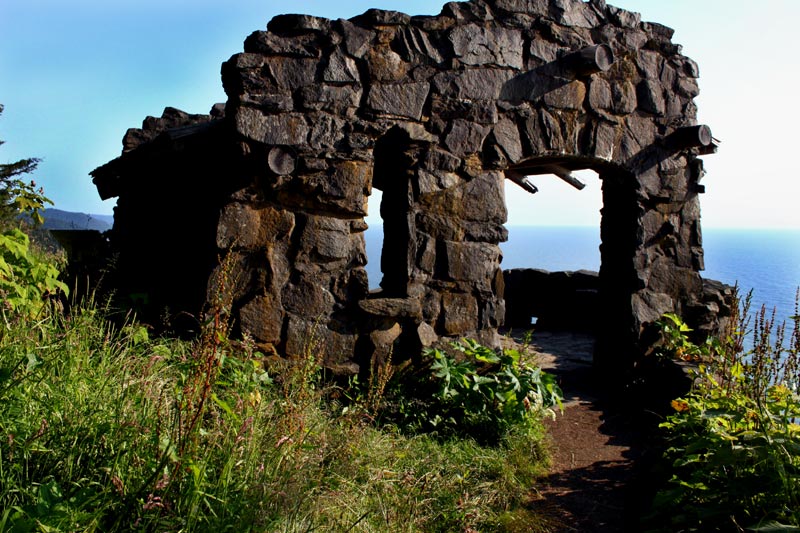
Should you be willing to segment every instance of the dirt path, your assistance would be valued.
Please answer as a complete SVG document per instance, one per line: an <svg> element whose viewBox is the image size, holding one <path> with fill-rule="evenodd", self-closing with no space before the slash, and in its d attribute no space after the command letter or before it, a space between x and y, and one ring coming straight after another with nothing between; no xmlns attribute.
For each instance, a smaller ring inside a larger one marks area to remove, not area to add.
<svg viewBox="0 0 800 533"><path fill-rule="evenodd" d="M554 531L582 533L636 531L635 523L637 496L634 492L637 485L635 460L641 456L641 436L628 417L616 413L604 399L602 392L592 378L591 365L594 342L593 336L574 333L537 333L533 339L533 349L540 355L539 364L557 375L564 390L566 400L564 413L547 423L552 443L552 472L538 488L540 499L534 504L552 518Z"/></svg>

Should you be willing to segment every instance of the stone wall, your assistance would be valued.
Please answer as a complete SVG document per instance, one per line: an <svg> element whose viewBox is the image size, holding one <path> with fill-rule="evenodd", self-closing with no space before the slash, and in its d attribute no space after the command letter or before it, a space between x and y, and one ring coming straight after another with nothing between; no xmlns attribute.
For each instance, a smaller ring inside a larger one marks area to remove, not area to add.
<svg viewBox="0 0 800 533"><path fill-rule="evenodd" d="M147 118L142 129L127 132L123 156L92 172L102 197L119 196L114 233L128 290L145 290L163 309L196 313L219 293L221 277L233 288L232 319L266 349L294 357L313 345L332 368L352 373L372 357L407 356L442 339L471 336L493 346L505 315L500 243L507 238L504 179L526 186L523 176L593 168L603 180L602 262L598 285L604 335L597 363L609 367L630 365L638 352L642 329L665 312L681 313L701 303L703 258L698 196L704 166L697 156L715 149L709 130L695 123L698 67L671 42L672 30L597 0L473 0L447 3L438 16L411 16L393 11L371 10L350 20L332 20L302 15L280 15L244 40L244 50L222 65L222 80L229 101L208 116L191 116L168 109L162 119ZM385 232L380 293L369 294L365 269L364 218L372 187L383 190L381 209ZM151 219L160 210L176 212L167 228ZM226 254L230 260L224 270L217 261Z"/></svg>

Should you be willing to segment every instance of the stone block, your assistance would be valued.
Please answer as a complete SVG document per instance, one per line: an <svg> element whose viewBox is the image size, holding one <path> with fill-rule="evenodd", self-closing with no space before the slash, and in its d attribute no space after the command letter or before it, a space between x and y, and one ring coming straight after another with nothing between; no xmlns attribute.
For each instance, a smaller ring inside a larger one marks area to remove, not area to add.
<svg viewBox="0 0 800 533"><path fill-rule="evenodd" d="M381 82L397 82L403 80L407 75L411 65L406 61L397 53L388 46L379 46L370 50L367 55L367 67L371 80Z"/></svg>
<svg viewBox="0 0 800 533"><path fill-rule="evenodd" d="M415 298L369 298L371 299L362 300L357 304L361 310L369 315L376 317L404 319L420 319L422 315L422 308L419 300Z"/></svg>
<svg viewBox="0 0 800 533"><path fill-rule="evenodd" d="M337 22L343 35L345 48L350 56L358 59L361 58L368 52L373 41L376 35L374 31L358 26L347 20L340 19Z"/></svg>
<svg viewBox="0 0 800 533"><path fill-rule="evenodd" d="M321 112L310 116L310 121L311 127L308 139L308 143L311 148L319 151L334 150L345 138L347 121L339 116Z"/></svg>
<svg viewBox="0 0 800 533"><path fill-rule="evenodd" d="M449 336L456 336L465 334L478 330L478 306L477 301L471 294L457 293L445 293L442 297L442 334Z"/></svg>
<svg viewBox="0 0 800 533"><path fill-rule="evenodd" d="M518 73L514 70L506 68L474 68L461 71L447 71L441 72L434 77L433 83L436 92L444 96L458 99L479 100L495 100L499 98L504 85Z"/></svg>
<svg viewBox="0 0 800 533"><path fill-rule="evenodd" d="M337 50L333 54L329 56L327 65L323 73L323 81L329 83L358 83L360 79L357 66L354 59L345 55L341 50Z"/></svg>
<svg viewBox="0 0 800 533"><path fill-rule="evenodd" d="M288 239L294 228L294 217L291 212L267 207L259 209L245 204L235 202L226 205L222 210L217 228L216 244L219 248L224 249L232 247L248 249L262 248L274 242Z"/></svg>
<svg viewBox="0 0 800 533"><path fill-rule="evenodd" d="M429 92L430 86L427 82L418 82L414 83L394 84L373 84L370 88L367 97L367 107L377 113L392 116L406 117L415 120L420 120L422 116L422 111Z"/></svg>
<svg viewBox="0 0 800 533"><path fill-rule="evenodd" d="M434 345L439 339L433 327L423 321L416 329L416 334L419 344L424 348L428 348Z"/></svg>
<svg viewBox="0 0 800 533"><path fill-rule="evenodd" d="M633 112L636 108L637 102L636 89L634 85L626 80L621 82L613 82L611 86L612 92L612 109L614 113L621 115L625 115Z"/></svg>
<svg viewBox="0 0 800 533"><path fill-rule="evenodd" d="M556 87L543 95L543 101L548 107L559 109L582 110L586 93L586 86L580 81L576 80Z"/></svg>
<svg viewBox="0 0 800 533"><path fill-rule="evenodd" d="M399 52L405 61L416 64L434 63L435 64L441 63L444 59L440 52L432 43L427 33L416 27L410 26L404 26L398 33L394 43Z"/></svg>
<svg viewBox="0 0 800 533"><path fill-rule="evenodd" d="M330 31L331 27L331 21L325 18L299 14L284 14L273 17L267 25L267 29L271 32L280 35L286 34L292 36L305 33L314 32L326 33Z"/></svg>
<svg viewBox="0 0 800 533"><path fill-rule="evenodd" d="M463 203L464 207L464 219L468 221L504 224L507 219L507 214L504 189L504 174L500 172L485 172L464 185Z"/></svg>
<svg viewBox="0 0 800 533"><path fill-rule="evenodd" d="M486 126L458 119L453 121L450 129L445 138L445 145L450 152L458 156L464 157L469 154L480 152L484 141L490 130Z"/></svg>
<svg viewBox="0 0 800 533"><path fill-rule="evenodd" d="M498 245L486 243L464 242L445 242L443 262L445 266L444 270L450 280L467 282L481 289L490 290L495 271L499 265L501 254Z"/></svg>
<svg viewBox="0 0 800 533"><path fill-rule="evenodd" d="M457 171L461 166L462 160L450 153L437 147L434 147L425 154L423 165L426 170L431 171L439 170L451 172Z"/></svg>
<svg viewBox="0 0 800 533"><path fill-rule="evenodd" d="M495 65L502 67L523 68L523 40L521 31L499 27L491 28L482 27L476 24L471 24L462 26L456 26L451 32L449 38L455 54L463 64L481 66Z"/></svg>
<svg viewBox="0 0 800 533"><path fill-rule="evenodd" d="M590 29L599 25L600 21L596 12L589 3L583 2L577 2L573 0L553 0L551 3L551 14L555 13L555 19L558 23L571 28L585 28Z"/></svg>
<svg viewBox="0 0 800 533"><path fill-rule="evenodd" d="M505 119L497 123L492 131L492 135L496 143L503 151L509 162L515 163L522 159L523 153L522 145L519 130L515 122L511 120Z"/></svg>
<svg viewBox="0 0 800 533"><path fill-rule="evenodd" d="M666 109L666 105L664 95L664 90L662 86L659 82L651 80L644 80L637 85L636 93L637 95L637 108L645 112L660 116L664 116Z"/></svg>
<svg viewBox="0 0 800 533"><path fill-rule="evenodd" d="M492 100L470 100L455 98L444 97L439 95L433 95L431 99L432 103L431 108L431 114L441 121L449 121L461 119L471 122L484 125L498 123L499 116L496 103Z"/></svg>
<svg viewBox="0 0 800 533"><path fill-rule="evenodd" d="M350 258L354 251L351 239L350 225L348 220L331 217L317 216L309 216L305 225L299 244L300 250L318 261L327 262Z"/></svg>
<svg viewBox="0 0 800 533"><path fill-rule="evenodd" d="M276 344L280 342L282 332L284 315L279 302L272 295L261 295L254 298L241 307L239 311L239 318L241 330L248 333L259 342Z"/></svg>
<svg viewBox="0 0 800 533"><path fill-rule="evenodd" d="M236 110L235 119L236 127L238 132L248 138L258 142L270 145L292 145L297 146L306 144L309 131L305 118L302 114L294 113L288 113L276 115L266 115L259 110L246 107L240 107Z"/></svg>
<svg viewBox="0 0 800 533"><path fill-rule="evenodd" d="M325 203L356 216L367 216L367 198L371 193L371 187L373 171L372 164L361 161L343 161L334 164L320 184L321 191L324 195L319 199Z"/></svg>
<svg viewBox="0 0 800 533"><path fill-rule="evenodd" d="M278 35L274 33L265 31L255 31L244 41L244 52L265 55L281 55L298 57L315 58L319 57L321 49L316 35L298 35L290 37Z"/></svg>
<svg viewBox="0 0 800 533"><path fill-rule="evenodd" d="M278 56L269 56L265 58L265 67L268 71L274 83L276 90L271 92L287 91L291 92L316 83L318 82L316 75L318 68L319 60L315 58L297 58Z"/></svg>
<svg viewBox="0 0 800 533"><path fill-rule="evenodd" d="M496 0L494 4L496 8L505 11L515 13L523 13L537 15L549 15L549 6L550 2L547 0Z"/></svg>
<svg viewBox="0 0 800 533"><path fill-rule="evenodd" d="M613 102L611 87L607 81L599 77L595 77L590 81L589 92L589 105L591 109L598 110L609 110L612 108Z"/></svg>
<svg viewBox="0 0 800 533"><path fill-rule="evenodd" d="M310 354L321 358L325 367L346 374L357 373L358 366L352 363L357 337L351 333L335 331L327 327L325 323L306 319L290 314L287 326L286 343L285 352L289 358L306 357Z"/></svg>
<svg viewBox="0 0 800 533"><path fill-rule="evenodd" d="M332 314L335 300L331 292L316 279L309 277L304 277L296 282L287 283L282 292L281 297L282 306L286 311L317 320L326 319Z"/></svg>

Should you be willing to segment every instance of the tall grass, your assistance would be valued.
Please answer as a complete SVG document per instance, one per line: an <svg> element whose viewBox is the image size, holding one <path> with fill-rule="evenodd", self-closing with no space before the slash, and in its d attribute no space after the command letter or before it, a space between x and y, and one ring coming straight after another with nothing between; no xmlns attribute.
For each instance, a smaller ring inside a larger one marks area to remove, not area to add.
<svg viewBox="0 0 800 533"><path fill-rule="evenodd" d="M132 323L118 329L105 320L103 310L89 304L74 308L69 315L55 311L37 320L9 320L0 333L0 531L431 531L543 531L544 521L525 507L546 464L540 431L510 432L499 446L483 447L468 439L439 440L427 435L410 436L368 424L356 408L342 409L319 379L319 365L310 349L306 357L269 370L250 342L230 343L219 323L212 323L208 334L194 342L150 338L145 327Z"/></svg>

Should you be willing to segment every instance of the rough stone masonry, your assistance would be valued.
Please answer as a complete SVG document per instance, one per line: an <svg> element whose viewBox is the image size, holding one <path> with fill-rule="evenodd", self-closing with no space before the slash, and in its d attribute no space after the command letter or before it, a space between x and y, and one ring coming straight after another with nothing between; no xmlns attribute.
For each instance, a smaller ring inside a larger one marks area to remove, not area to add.
<svg viewBox="0 0 800 533"><path fill-rule="evenodd" d="M118 197L112 238L117 254L117 297L173 320L198 316L223 294L230 294L229 314L238 333L247 333L265 350L291 357L313 348L335 372L354 373L375 359L409 357L438 342L467 335L496 346L505 315L501 243L507 238L504 179L519 183L513 194L526 194L524 176L594 168L603 182L598 328L600 334L596 363L606 369L628 368L646 347L643 332L666 311L684 315L698 327L714 330L725 302L721 291L702 280L703 258L698 194L703 192L701 156L716 150L709 128L695 123L698 67L671 39L673 30L597 0L474 0L447 3L438 16L416 16L374 9L347 21L300 15L280 15L245 39L244 49L222 65L221 75L228 102L214 106L210 115L190 115L171 108L125 134L123 155L91 172L102 199ZM367 199L374 187L384 192L380 209L384 225L381 291L369 292L364 237Z"/></svg>

